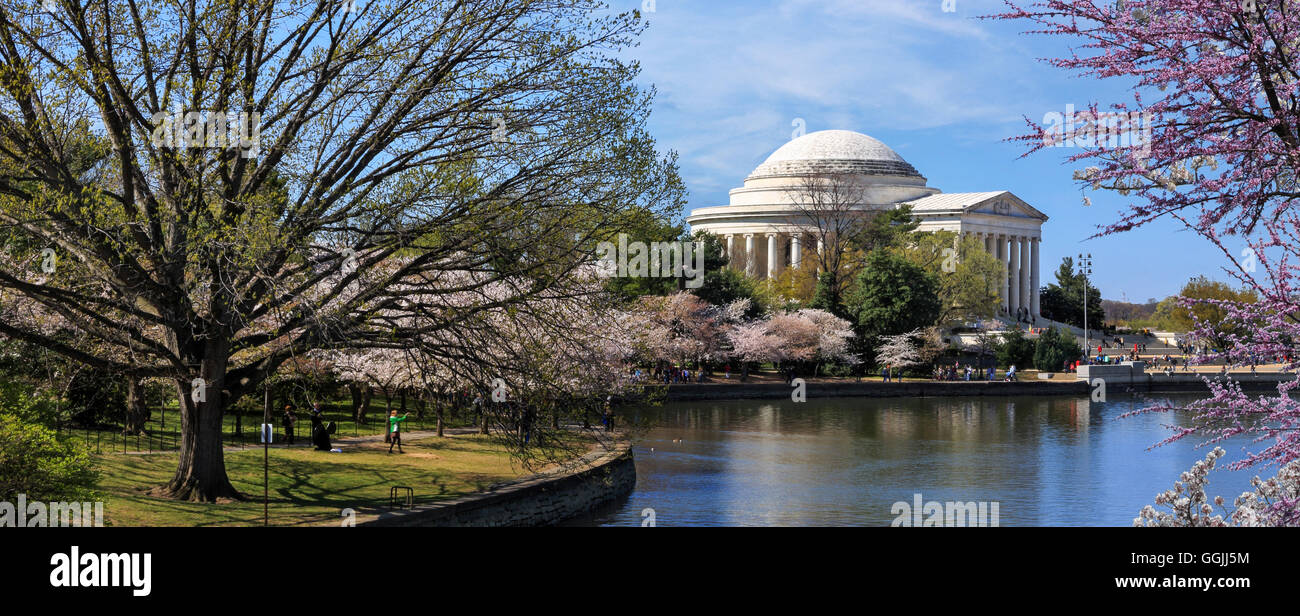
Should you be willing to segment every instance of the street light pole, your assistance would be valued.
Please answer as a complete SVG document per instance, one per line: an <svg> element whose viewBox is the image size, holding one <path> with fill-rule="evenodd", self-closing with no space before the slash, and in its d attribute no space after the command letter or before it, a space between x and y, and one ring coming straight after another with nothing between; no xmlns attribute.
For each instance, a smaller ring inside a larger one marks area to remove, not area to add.
<svg viewBox="0 0 1300 616"><path fill-rule="evenodd" d="M1079 261L1079 271L1084 280L1083 293L1084 326L1085 344L1085 358L1090 356L1090 340L1087 315L1088 303L1088 295L1089 285L1088 278L1092 271L1092 258L1090 253L1078 255Z"/></svg>
<svg viewBox="0 0 1300 616"><path fill-rule="evenodd" d="M270 415L271 395L269 387L269 383L264 383L264 420L261 429L264 446L264 526L269 526L269 445L272 433L270 426Z"/></svg>

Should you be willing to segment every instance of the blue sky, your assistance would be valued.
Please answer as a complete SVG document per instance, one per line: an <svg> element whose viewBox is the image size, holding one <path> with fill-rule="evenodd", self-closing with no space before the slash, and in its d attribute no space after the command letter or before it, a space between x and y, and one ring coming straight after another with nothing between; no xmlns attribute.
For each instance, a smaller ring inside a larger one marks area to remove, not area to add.
<svg viewBox="0 0 1300 616"><path fill-rule="evenodd" d="M846 129L866 133L888 144L944 192L1011 191L1050 217L1043 227L1042 262L1044 284L1052 280L1062 257L1090 251L1094 258L1095 282L1106 298L1139 302L1176 293L1187 279L1200 273L1224 281L1227 260L1209 243L1172 220L1109 238L1084 241L1101 224L1116 219L1128 200L1112 193L1079 190L1065 157L1076 150L1059 148L1020 158L1025 146L1003 140L1025 132L1024 116L1040 121L1047 112L1132 101L1125 82L1082 79L1038 60L1069 53L1070 40L1023 34L1030 24L976 19L1002 8L993 0L955 0L955 12L944 12L942 0L654 0L649 29L629 55L642 62L642 80L659 90L650 125L662 148L676 150L689 194L689 208L727 204L727 193L772 152L791 138L796 118L804 121L807 130ZM640 8L643 0L611 0L614 10ZM1081 205L1085 193L1093 205Z"/></svg>

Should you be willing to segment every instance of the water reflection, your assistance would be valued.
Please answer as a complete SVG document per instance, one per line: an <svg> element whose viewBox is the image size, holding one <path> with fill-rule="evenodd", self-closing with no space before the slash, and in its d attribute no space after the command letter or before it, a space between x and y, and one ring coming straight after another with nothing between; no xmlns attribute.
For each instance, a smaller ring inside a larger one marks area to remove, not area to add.
<svg viewBox="0 0 1300 616"><path fill-rule="evenodd" d="M1148 403L1141 398L1113 396L1108 403L1096 403L1085 397L1015 398L831 399L804 402L739 401L674 404L638 411L657 425L636 448L638 488L626 501L584 522L613 525L640 525L642 508L655 508L657 525L889 525L891 505L920 493L926 501L1000 501L1001 525L1128 525L1137 512L1206 452L1186 443L1146 451L1170 433L1161 424L1186 420L1177 416L1141 416L1117 421L1116 416ZM1210 492L1230 499L1247 488L1252 473L1217 471ZM1231 457L1240 453L1241 442L1226 446Z"/></svg>

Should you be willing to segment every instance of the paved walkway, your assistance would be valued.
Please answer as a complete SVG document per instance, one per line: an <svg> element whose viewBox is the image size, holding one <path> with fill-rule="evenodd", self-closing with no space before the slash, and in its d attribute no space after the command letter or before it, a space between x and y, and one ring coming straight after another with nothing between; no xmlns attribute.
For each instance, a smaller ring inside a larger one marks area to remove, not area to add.
<svg viewBox="0 0 1300 616"><path fill-rule="evenodd" d="M379 434L331 439L333 448L342 448L346 446L355 446L361 443L383 441L386 435ZM404 441L435 437L437 433L436 429L402 432ZM176 453L176 448L164 450L138 451L109 451L104 453L123 455L147 455ZM236 452L263 448L262 442L254 442L246 445L227 445L222 448L226 452ZM293 448L310 449L314 447L308 438L305 442L296 442L292 445L285 443L273 443L268 446L272 449ZM477 427L460 427L458 428L444 428L444 435L453 435L476 434L481 430Z"/></svg>

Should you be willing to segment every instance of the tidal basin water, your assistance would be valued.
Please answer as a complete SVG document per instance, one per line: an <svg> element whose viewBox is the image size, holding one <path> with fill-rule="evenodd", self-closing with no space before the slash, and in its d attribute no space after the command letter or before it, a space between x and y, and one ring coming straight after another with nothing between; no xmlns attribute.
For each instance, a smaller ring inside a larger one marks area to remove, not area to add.
<svg viewBox="0 0 1300 616"><path fill-rule="evenodd" d="M1127 526L1158 492L1171 488L1181 473L1209 451L1189 441L1148 449L1171 433L1166 424L1187 422L1186 414L1151 414L1119 419L1122 413L1151 404L1148 398L1113 395L1104 403L1074 397L836 398L795 403L788 401L735 401L678 403L626 412L653 423L635 449L638 486L628 498L576 524L640 526L652 508L655 526L889 526L897 516L890 511L895 502L913 503L918 493L923 501L998 502L1000 526ZM1227 454L1211 477L1207 495L1222 495L1229 506L1255 475L1272 476L1276 470L1226 471L1223 463L1241 457L1248 438L1224 444ZM1160 396L1159 400L1190 401L1198 396Z"/></svg>

